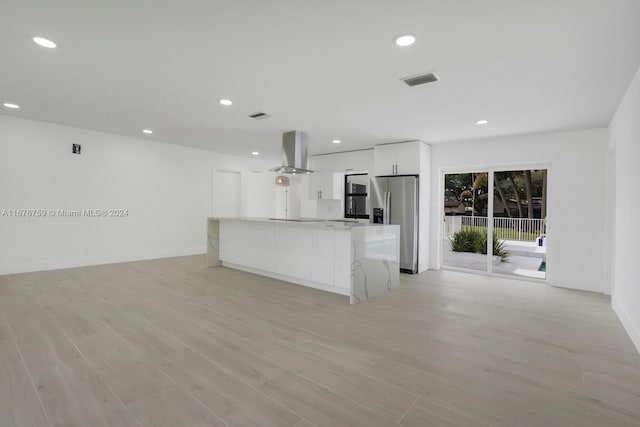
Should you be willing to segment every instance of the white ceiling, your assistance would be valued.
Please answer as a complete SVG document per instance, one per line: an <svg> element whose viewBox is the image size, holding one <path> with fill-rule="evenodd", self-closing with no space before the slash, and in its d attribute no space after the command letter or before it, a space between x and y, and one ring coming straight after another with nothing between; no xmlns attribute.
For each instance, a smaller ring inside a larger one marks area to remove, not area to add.
<svg viewBox="0 0 640 427"><path fill-rule="evenodd" d="M371 147L377 143L419 139L432 143L515 134L606 127L640 63L640 1L634 0L439 0L121 0L99 1L75 0L0 0L0 101L21 104L19 111L0 107L0 113L144 138L142 128L154 129L149 139L193 146L250 157L254 149L267 158L279 157L281 132L294 129L308 132L311 154ZM443 81L409 89L398 78L434 70ZM393 45L393 38L406 32L417 36L416 44L405 49ZM36 34L55 41L59 48L49 51L30 41ZM246 117L261 110L273 116L260 122ZM219 98L233 99L233 107L222 107ZM491 122L482 128L474 122L484 118ZM340 146L330 143L335 137L344 141Z"/></svg>

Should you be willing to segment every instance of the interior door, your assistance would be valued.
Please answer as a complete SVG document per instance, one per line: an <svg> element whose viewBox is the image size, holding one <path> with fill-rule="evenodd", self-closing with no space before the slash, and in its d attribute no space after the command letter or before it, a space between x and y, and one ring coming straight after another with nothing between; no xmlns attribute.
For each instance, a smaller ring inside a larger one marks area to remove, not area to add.
<svg viewBox="0 0 640 427"><path fill-rule="evenodd" d="M241 174L237 171L221 170L215 169L213 175L212 217L241 217Z"/></svg>

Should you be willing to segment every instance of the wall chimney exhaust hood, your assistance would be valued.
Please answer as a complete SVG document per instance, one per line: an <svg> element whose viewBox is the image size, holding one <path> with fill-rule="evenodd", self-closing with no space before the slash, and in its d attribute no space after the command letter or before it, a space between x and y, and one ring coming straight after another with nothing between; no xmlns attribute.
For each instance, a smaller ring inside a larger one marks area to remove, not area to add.
<svg viewBox="0 0 640 427"><path fill-rule="evenodd" d="M307 169L307 134L299 131L291 131L283 134L282 159L283 165L270 169L273 172L289 174L311 174L313 171Z"/></svg>

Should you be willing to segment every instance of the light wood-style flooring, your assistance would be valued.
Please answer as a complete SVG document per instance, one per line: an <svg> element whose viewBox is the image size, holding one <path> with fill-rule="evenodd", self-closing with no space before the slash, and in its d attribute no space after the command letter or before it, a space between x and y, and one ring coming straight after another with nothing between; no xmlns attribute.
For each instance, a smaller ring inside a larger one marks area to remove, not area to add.
<svg viewBox="0 0 640 427"><path fill-rule="evenodd" d="M402 275L401 288L357 305L348 305L347 298L221 267L206 269L203 255L6 276L0 276L0 426L189 426L365 426L640 426L640 358L613 312L606 296L527 283L448 272L429 272L414 276Z"/></svg>

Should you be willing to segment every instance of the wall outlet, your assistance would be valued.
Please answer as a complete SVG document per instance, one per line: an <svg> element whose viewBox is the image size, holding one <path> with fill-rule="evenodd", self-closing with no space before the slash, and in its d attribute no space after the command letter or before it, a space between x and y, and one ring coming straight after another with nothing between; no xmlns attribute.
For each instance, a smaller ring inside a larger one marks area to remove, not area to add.
<svg viewBox="0 0 640 427"><path fill-rule="evenodd" d="M75 154L81 154L81 144L72 144L72 153Z"/></svg>

